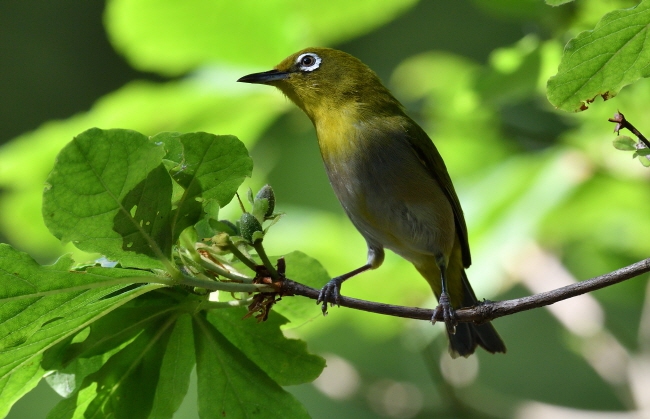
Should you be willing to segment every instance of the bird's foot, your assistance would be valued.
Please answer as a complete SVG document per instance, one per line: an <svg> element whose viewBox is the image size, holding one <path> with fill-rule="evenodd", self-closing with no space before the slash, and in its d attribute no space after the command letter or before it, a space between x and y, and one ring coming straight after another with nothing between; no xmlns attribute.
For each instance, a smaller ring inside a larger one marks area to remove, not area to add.
<svg viewBox="0 0 650 419"><path fill-rule="evenodd" d="M327 314L328 302L332 306L336 305L339 306L340 294L341 283L346 279L341 277L337 277L332 279L321 289L317 299L317 304L322 304L322 311L325 316Z"/></svg>
<svg viewBox="0 0 650 419"><path fill-rule="evenodd" d="M452 335L456 334L456 327L457 323L455 312L450 302L448 294L444 291L439 298L439 304L434 311L431 321L434 325L437 322L436 317L442 314L448 333Z"/></svg>

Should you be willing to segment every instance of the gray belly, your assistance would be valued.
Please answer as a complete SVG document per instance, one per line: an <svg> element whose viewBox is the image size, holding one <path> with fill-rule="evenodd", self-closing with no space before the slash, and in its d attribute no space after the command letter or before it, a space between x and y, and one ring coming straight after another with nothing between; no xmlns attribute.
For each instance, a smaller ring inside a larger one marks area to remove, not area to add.
<svg viewBox="0 0 650 419"><path fill-rule="evenodd" d="M383 147L370 150L363 162L325 162L330 181L337 196L354 225L371 245L389 249L410 261L421 259L425 255L450 255L455 236L454 216L451 206L437 181L428 172L410 150L397 147Z"/></svg>

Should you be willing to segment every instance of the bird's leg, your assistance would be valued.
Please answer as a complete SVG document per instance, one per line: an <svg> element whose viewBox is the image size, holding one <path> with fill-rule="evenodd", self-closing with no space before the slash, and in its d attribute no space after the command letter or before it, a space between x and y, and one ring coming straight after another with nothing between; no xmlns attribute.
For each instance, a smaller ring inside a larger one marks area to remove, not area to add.
<svg viewBox="0 0 650 419"><path fill-rule="evenodd" d="M441 275L441 293L438 299L439 303L434 312L431 320L433 324L435 324L437 316L442 312L443 317L448 333L455 336L457 322L455 312L451 304L447 290L446 265L442 258L437 258L437 262Z"/></svg>
<svg viewBox="0 0 650 419"><path fill-rule="evenodd" d="M322 303L322 311L324 315L327 314L327 308L328 302L331 306L335 305L339 306L340 294L340 289L343 282L348 279L371 268L373 266L369 263L361 267L332 279L321 289L317 300L317 304Z"/></svg>

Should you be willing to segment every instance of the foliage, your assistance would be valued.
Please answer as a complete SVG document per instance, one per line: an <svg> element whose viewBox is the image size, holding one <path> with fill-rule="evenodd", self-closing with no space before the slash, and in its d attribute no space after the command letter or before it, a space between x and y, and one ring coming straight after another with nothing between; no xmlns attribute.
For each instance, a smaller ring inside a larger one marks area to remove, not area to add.
<svg viewBox="0 0 650 419"><path fill-rule="evenodd" d="M630 84L641 78L650 76L650 48L646 43L650 21L650 1L644 0L637 7L625 10L619 10L606 14L593 30L581 33L567 44L556 76L548 80L548 98L551 103L561 109L569 111L585 110L588 103L592 103L596 95L600 95L607 99L616 95L623 86Z"/></svg>
<svg viewBox="0 0 650 419"><path fill-rule="evenodd" d="M6 245L1 245L0 270L3 274L2 347L0 354L3 405L9 405L34 385L34 372L55 371L47 380L65 398L51 411L49 418L106 417L171 418L182 402L189 385L190 374L196 363L200 414L205 417L227 415L235 417L308 417L303 407L281 385L299 384L315 379L323 368L323 360L306 352L304 344L284 338L279 327L288 320L275 313L264 326L241 320L248 312L239 307L251 302L246 293L257 289L250 278L236 272L224 257L225 249L211 244L213 235L233 246L230 252L256 267L246 252L246 239L232 238L208 226L220 206L229 203L244 178L251 174L252 164L244 145L234 137L202 133L186 134L162 133L151 138L130 130L93 128L75 137L59 154L43 196L43 213L46 224L54 234L84 250L108 255L111 267L88 265L75 267L70 257L63 257L53 266L39 266L34 260ZM239 297L212 301L205 289L195 287L203 283L210 289L228 290ZM198 222L209 235L205 243L193 244ZM277 218L269 211L268 198L264 198L262 222ZM184 287L186 275L195 280ZM189 247L180 244L181 235Z"/></svg>
<svg viewBox="0 0 650 419"><path fill-rule="evenodd" d="M500 299L528 294L603 273L648 256L650 244L642 238L649 234L647 168L630 163L629 152L640 154L636 139L615 139L607 119L619 110L645 134L650 89L646 77L647 0L521 1L421 2L405 1L345 3L265 2L135 2L108 0L104 22L114 47L136 68L178 78L159 82L135 81L98 100L90 110L65 120L50 122L0 148L0 232L13 246L0 246L1 285L0 416L47 375L48 384L64 395L50 417L83 417L83 412L141 417L198 417L216 417L225 409L235 417L254 416L260 408L269 416L365 418L384 417L569 417L597 410L647 414L646 367L650 346L647 280L640 278L550 308L497 320L495 325L506 342L509 354L450 361L439 327L340 309L323 319L313 301L286 297L274 306L265 324L242 318L249 285L216 281L214 260L252 277L250 268L233 256L231 244L262 264L253 243L260 239L273 254L284 255L289 278L317 287L330 277L313 255L334 275L361 266L366 248L329 191L309 122L273 90L233 83L240 75L269 69L287 55L310 44L339 46L374 66L411 114L429 133L445 159L466 213L474 262L468 273L479 298ZM376 301L431 307L434 303L427 285L407 263L389 254L382 268L345 283L343 294ZM226 205L252 168L246 149L232 136L199 133L236 134L251 151L257 169L249 183L255 190L272 183L277 201L268 221L269 199L251 193L247 211L260 223L242 237L240 203ZM58 243L61 238L88 252L99 252L121 263L111 268L93 262L98 257ZM282 333L307 339L312 350L327 357L328 369L313 383L324 362L306 351L304 343L283 337ZM227 155L233 169L222 173L201 157ZM209 298L200 285L168 287L192 279L224 288ZM42 265L13 247L26 250L40 262L72 250L52 265ZM452 41L466 35L474 39L468 47ZM282 210L289 215L268 230ZM595 98L586 112L572 113ZM88 129L125 127L136 131ZM57 152L62 151L54 169L48 177ZM113 171L98 170L110 163Z"/></svg>

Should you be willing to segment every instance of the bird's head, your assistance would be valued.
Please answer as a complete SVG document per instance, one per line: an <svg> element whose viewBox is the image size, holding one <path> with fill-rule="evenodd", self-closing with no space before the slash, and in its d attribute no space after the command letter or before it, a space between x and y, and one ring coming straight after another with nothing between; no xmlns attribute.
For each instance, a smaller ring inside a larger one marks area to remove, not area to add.
<svg viewBox="0 0 650 419"><path fill-rule="evenodd" d="M325 112L351 107L372 109L385 101L401 107L384 86L376 74L367 66L351 55L334 49L313 47L301 50L284 59L273 70L246 75L237 81L241 82L272 85L278 88L314 121Z"/></svg>

